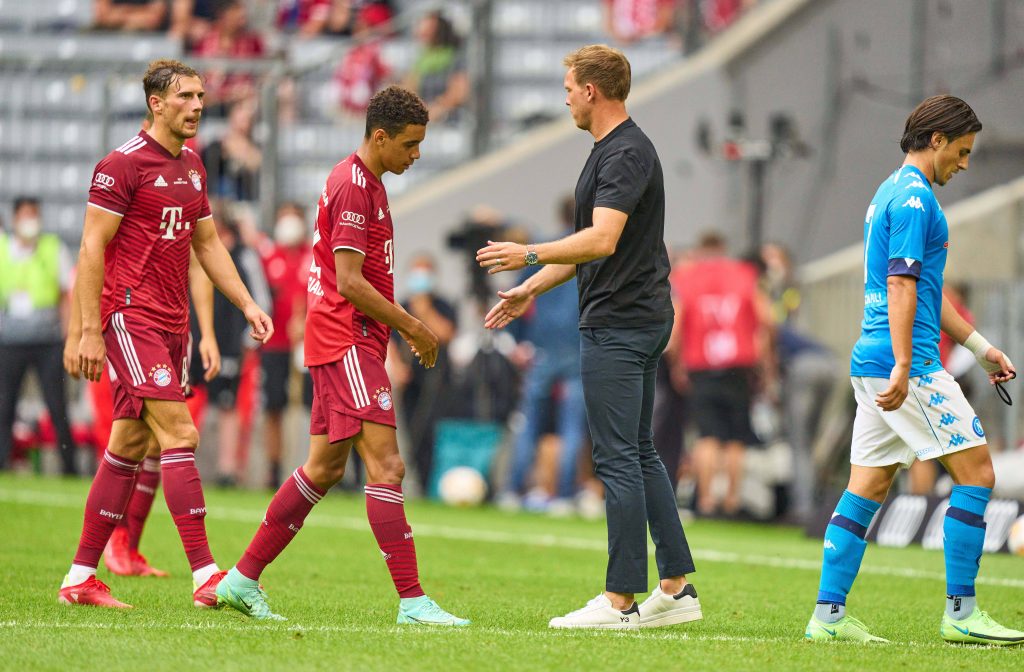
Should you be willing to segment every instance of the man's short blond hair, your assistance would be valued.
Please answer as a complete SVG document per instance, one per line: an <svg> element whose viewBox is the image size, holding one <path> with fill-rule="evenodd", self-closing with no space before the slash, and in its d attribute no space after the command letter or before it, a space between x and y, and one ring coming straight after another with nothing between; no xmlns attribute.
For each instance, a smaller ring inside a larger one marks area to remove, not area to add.
<svg viewBox="0 0 1024 672"><path fill-rule="evenodd" d="M631 79L631 68L628 60L622 51L602 44L585 46L567 55L563 61L564 65L574 71L575 82L582 86L591 83L609 100L625 101L630 91Z"/></svg>

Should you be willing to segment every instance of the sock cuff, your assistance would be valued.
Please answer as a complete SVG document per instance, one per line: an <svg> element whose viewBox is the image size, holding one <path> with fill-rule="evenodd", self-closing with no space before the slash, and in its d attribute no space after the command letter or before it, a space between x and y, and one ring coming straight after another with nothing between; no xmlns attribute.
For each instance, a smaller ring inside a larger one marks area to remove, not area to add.
<svg viewBox="0 0 1024 672"><path fill-rule="evenodd" d="M841 515L866 528L869 527L874 516L881 506L880 503L860 496L853 493L848 490L845 490L835 510L837 514Z"/></svg>
<svg viewBox="0 0 1024 672"><path fill-rule="evenodd" d="M118 470L131 473L137 472L139 468L140 462L121 456L115 455L108 450L104 450L103 460L110 466Z"/></svg>
<svg viewBox="0 0 1024 672"><path fill-rule="evenodd" d="M983 516L988 503L991 497L992 489L980 486L974 486L954 485L950 497L949 506L961 509L979 516Z"/></svg>
<svg viewBox="0 0 1024 672"><path fill-rule="evenodd" d="M160 458L160 463L162 467L166 467L194 465L195 461L195 453L193 449L187 448L182 448L178 449L172 449L162 452Z"/></svg>
<svg viewBox="0 0 1024 672"><path fill-rule="evenodd" d="M146 457L142 462L141 467L143 471L159 473L161 463L160 458L154 458Z"/></svg>
<svg viewBox="0 0 1024 672"><path fill-rule="evenodd" d="M400 485L382 484L368 484L363 488L366 496L380 501L398 504L404 504L404 494Z"/></svg>
<svg viewBox="0 0 1024 672"><path fill-rule="evenodd" d="M312 504L317 504L326 493L315 486L307 477L300 466L293 473L293 479L298 490L302 496Z"/></svg>

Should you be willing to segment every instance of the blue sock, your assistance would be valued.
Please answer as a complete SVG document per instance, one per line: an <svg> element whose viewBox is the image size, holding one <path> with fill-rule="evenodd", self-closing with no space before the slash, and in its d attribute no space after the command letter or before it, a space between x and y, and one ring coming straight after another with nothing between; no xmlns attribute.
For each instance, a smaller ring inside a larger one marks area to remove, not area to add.
<svg viewBox="0 0 1024 672"><path fill-rule="evenodd" d="M955 485L952 490L943 525L944 549L947 585L947 612L951 618L960 619L970 616L974 609L975 583L983 550L986 527L983 516L992 491L984 487Z"/></svg>
<svg viewBox="0 0 1024 672"><path fill-rule="evenodd" d="M825 533L823 563L815 616L826 622L835 622L844 616L846 598L858 573L867 544L864 538L874 515L880 507L880 503L861 497L847 490L843 493Z"/></svg>

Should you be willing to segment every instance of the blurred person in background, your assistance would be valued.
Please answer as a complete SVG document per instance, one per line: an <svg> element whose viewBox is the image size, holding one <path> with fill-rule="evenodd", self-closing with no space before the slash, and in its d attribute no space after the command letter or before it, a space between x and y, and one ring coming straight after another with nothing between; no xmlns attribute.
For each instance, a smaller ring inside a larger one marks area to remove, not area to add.
<svg viewBox="0 0 1024 672"><path fill-rule="evenodd" d="M212 26L203 39L194 46L193 54L200 57L238 59L258 59L264 55L265 49L262 37L249 29L245 3L240 0L218 0L215 11L215 19ZM252 97L256 94L256 79L250 74L229 74L220 68L204 72L204 83L206 91L204 113L222 117L232 103Z"/></svg>
<svg viewBox="0 0 1024 672"><path fill-rule="evenodd" d="M170 36L183 40L186 51L190 51L205 38L212 28L216 16L215 12L217 0L171 0L171 22L169 32Z"/></svg>
<svg viewBox="0 0 1024 672"><path fill-rule="evenodd" d="M63 341L67 326L72 266L71 256L57 235L43 232L39 199L27 196L15 198L10 232L0 230L0 469L5 468L12 446L12 432L18 400L25 375L30 367L35 371L41 392L56 432L62 471L65 475L77 475L76 452L67 413L67 400L64 373L62 369Z"/></svg>
<svg viewBox="0 0 1024 672"><path fill-rule="evenodd" d="M210 195L236 201L254 201L258 199L259 193L260 170L263 158L262 151L253 138L254 123L257 111L256 99L246 99L230 105L227 127L222 137L206 146L200 154L207 170Z"/></svg>
<svg viewBox="0 0 1024 672"><path fill-rule="evenodd" d="M382 30L389 18L388 13L379 11L379 6L369 5L359 10L355 18L352 33L352 45L341 60L335 73L334 78L339 90L339 100L341 108L345 113L360 117L364 115L369 101L372 96L390 76L391 70L382 57L381 46L383 35Z"/></svg>
<svg viewBox="0 0 1024 672"><path fill-rule="evenodd" d="M750 422L751 406L758 375L766 389L774 384L774 359L770 345L771 318L767 299L758 287L758 271L753 265L727 257L725 239L715 231L702 235L694 262L673 272L672 283L676 299L676 331L681 355L676 361L676 379L689 383L693 413L700 438L695 444L693 458L698 481L697 505L700 515L715 515L721 509L727 515L736 515L740 508L740 491L746 447L757 443ZM729 484L723 500L719 502L713 487L716 476L724 471Z"/></svg>
<svg viewBox="0 0 1024 672"><path fill-rule="evenodd" d="M434 257L421 252L412 259L405 283L405 297L402 304L406 311L424 324L438 337L438 355L434 366L428 369L415 360L410 352L401 346L393 334L392 342L400 347L388 349L390 353L397 356L394 363L400 380L404 383L399 409L402 415L411 446L412 459L422 492L427 492L433 467L435 428L449 400L446 393L452 383L452 368L449 356L449 346L457 332L457 315L454 306L438 294L436 264Z"/></svg>
<svg viewBox="0 0 1024 672"><path fill-rule="evenodd" d="M277 0L277 9L276 25L278 30L287 33L293 33L301 37L310 37L317 36L323 31L331 11L332 0Z"/></svg>
<svg viewBox="0 0 1024 672"><path fill-rule="evenodd" d="M101 29L128 31L160 31L167 27L168 11L167 0L93 0L94 27Z"/></svg>
<svg viewBox="0 0 1024 672"><path fill-rule="evenodd" d="M392 30L390 22L395 12L391 2L387 0L332 0L327 19L323 31L325 35L344 37L352 35L356 32L357 19L362 18L366 23L375 27L376 32L385 35L390 34Z"/></svg>
<svg viewBox="0 0 1024 672"><path fill-rule="evenodd" d="M221 354L221 375L208 383L209 401L217 409L218 441L218 485L230 487L243 481L247 469L250 429L244 420L251 419L251 408L242 407L253 400L251 394L241 395L240 390L244 375L252 365L247 361L253 355L248 336L248 327L244 319L224 295L218 292L214 297L214 325L218 347ZM266 280L258 253L242 241L236 215L223 206L214 209L218 235L257 305L269 312L271 302Z"/></svg>
<svg viewBox="0 0 1024 672"><path fill-rule="evenodd" d="M288 202L278 208L272 238L264 237L256 247L262 260L272 302L271 316L279 328L265 345L260 355L263 376L264 420L264 435L269 469L267 486L275 490L281 485L281 462L284 449L284 412L288 406L293 354L302 341L310 250L306 240L307 225L302 207L296 203Z"/></svg>
<svg viewBox="0 0 1024 672"><path fill-rule="evenodd" d="M681 503L688 507L695 488L691 474L692 466L684 458L684 434L688 422L689 386L685 376L675 376L683 369L676 364L681 355L679 338L674 324L673 333L659 363L656 379L654 408L652 421L655 447L665 467L673 487ZM672 271L675 272L692 262L693 253L690 249L675 252L672 259ZM687 473L684 493L678 484L683 477L683 471ZM673 295L673 302L678 304L678 298Z"/></svg>
<svg viewBox="0 0 1024 672"><path fill-rule="evenodd" d="M571 511L576 490L579 451L585 440L586 410L584 402L579 353L580 346L578 292L576 282L574 278L537 297L532 309L509 327L517 342L531 351L524 377L524 387L519 409L523 417L523 426L514 439L510 475L497 502L504 508L517 508L535 462L546 415L550 411L557 414L556 426L560 441L556 491L550 494L537 486L529 493L527 507L532 510L547 510L559 514ZM560 237L574 232L575 197L570 194L560 201L558 209ZM520 285L541 269L540 265L525 269L516 280Z"/></svg>
<svg viewBox="0 0 1024 672"><path fill-rule="evenodd" d="M416 91L426 103L433 122L455 121L459 108L464 106L469 96L469 81L462 42L451 21L439 9L428 13L420 19L415 32L417 40L421 43L421 48L404 83L405 87Z"/></svg>
<svg viewBox="0 0 1024 672"><path fill-rule="evenodd" d="M646 38L672 33L676 27L676 14L678 10L678 0L604 0L605 24L606 32L617 41L626 44Z"/></svg>

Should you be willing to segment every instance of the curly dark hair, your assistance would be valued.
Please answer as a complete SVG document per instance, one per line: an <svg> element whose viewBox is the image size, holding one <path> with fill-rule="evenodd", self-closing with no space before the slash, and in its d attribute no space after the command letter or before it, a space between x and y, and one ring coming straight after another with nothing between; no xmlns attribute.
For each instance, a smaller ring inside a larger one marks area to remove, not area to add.
<svg viewBox="0 0 1024 672"><path fill-rule="evenodd" d="M374 131L379 128L384 130L390 138L399 134L409 125L426 125L429 120L429 115L423 100L415 93L398 86L389 86L373 96L368 105L366 116L365 138L369 138Z"/></svg>
<svg viewBox="0 0 1024 672"><path fill-rule="evenodd" d="M143 83L147 104L147 110L149 106L149 97L154 94L163 97L173 83L181 77L201 77L197 71L189 66L179 61L171 59L161 59L152 61L143 77Z"/></svg>
<svg viewBox="0 0 1024 672"><path fill-rule="evenodd" d="M972 108L963 100L951 95L936 95L928 98L919 104L906 120L904 133L899 144L904 152L919 151L927 148L930 144L933 133L940 132L951 142L962 136L982 131L982 125Z"/></svg>

